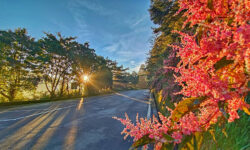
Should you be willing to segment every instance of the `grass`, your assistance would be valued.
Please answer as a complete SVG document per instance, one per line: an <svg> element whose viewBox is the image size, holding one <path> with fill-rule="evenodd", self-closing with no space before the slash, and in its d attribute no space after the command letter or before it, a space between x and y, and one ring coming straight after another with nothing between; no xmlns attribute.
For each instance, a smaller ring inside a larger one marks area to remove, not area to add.
<svg viewBox="0 0 250 150"><path fill-rule="evenodd" d="M83 96L77 96L73 97L64 97L51 99L47 98L42 98L38 100L32 100L22 101L6 102L0 103L0 107L7 107L11 106L24 105L32 104L43 103L50 102L59 101L73 99L77 98L81 98Z"/></svg>
<svg viewBox="0 0 250 150"><path fill-rule="evenodd" d="M77 99L75 98L90 97L104 95L111 94L117 92L125 91L130 90L138 90L136 89L128 88L130 89L117 89L108 91L101 93L97 93L85 96L78 96L80 95L72 96L58 97L51 99L50 100L49 96L44 96L43 98L31 100L19 101L8 102L4 102L0 103L0 107L4 108L9 107L11 107L21 105L25 105L34 104L43 103L59 101L68 100Z"/></svg>
<svg viewBox="0 0 250 150"><path fill-rule="evenodd" d="M85 97L89 97L101 95L104 95L112 93L113 92L109 91L108 92L96 94L89 95L87 96L73 95L61 97L56 97L52 99L48 97L50 96L45 96L39 99L27 100L21 101L5 102L0 103L0 107L5 107L3 108L9 107L21 105L25 105L34 104L42 103L53 102L58 101L69 100Z"/></svg>
<svg viewBox="0 0 250 150"><path fill-rule="evenodd" d="M211 133L205 133L204 138L204 140L201 149L204 150L250 150L250 116L242 112L240 112L240 114L241 118L232 123L227 123L225 127L225 130L228 136L226 137L222 132L221 128L220 128L217 126L215 130L215 136L216 142L215 142L210 134Z"/></svg>
<svg viewBox="0 0 250 150"><path fill-rule="evenodd" d="M239 112L240 116L240 119L234 120L236 121L232 123L228 123L225 125L225 129L227 136L227 138L223 132L222 133L222 128L218 126L215 126L215 130L214 133L216 141L216 143L213 139L213 136L208 132L204 133L204 137L203 142L201 148L201 150L250 150L250 116L246 114L243 112ZM160 101L159 98L159 94L155 93L155 95L157 110L166 115L170 115L169 114L166 109L166 106L171 106L165 101Z"/></svg>

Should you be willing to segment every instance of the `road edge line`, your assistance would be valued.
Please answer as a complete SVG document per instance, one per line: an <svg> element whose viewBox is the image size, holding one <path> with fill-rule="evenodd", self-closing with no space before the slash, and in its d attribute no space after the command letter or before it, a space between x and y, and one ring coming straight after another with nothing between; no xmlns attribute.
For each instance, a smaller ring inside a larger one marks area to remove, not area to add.
<svg viewBox="0 0 250 150"><path fill-rule="evenodd" d="M149 105L148 103L147 119L149 120L151 118L151 114L152 104L152 95L150 91Z"/></svg>

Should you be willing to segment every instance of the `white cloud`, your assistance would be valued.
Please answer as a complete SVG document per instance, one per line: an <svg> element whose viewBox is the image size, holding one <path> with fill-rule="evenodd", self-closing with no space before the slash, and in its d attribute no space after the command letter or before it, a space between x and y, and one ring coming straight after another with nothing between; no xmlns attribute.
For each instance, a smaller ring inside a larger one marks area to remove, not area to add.
<svg viewBox="0 0 250 150"><path fill-rule="evenodd" d="M132 59L130 62L131 65L134 65L135 63L134 59L133 61Z"/></svg>
<svg viewBox="0 0 250 150"><path fill-rule="evenodd" d="M104 47L104 50L108 52L113 52L117 51L119 47L119 43L114 43L116 44L112 44L108 46Z"/></svg>
<svg viewBox="0 0 250 150"><path fill-rule="evenodd" d="M145 15L140 18L138 18L136 22L131 25L132 29L133 28L140 24L146 20L148 16L148 14Z"/></svg>
<svg viewBox="0 0 250 150"><path fill-rule="evenodd" d="M137 64L135 67L130 68L130 72L133 72L134 71L138 73L141 65L146 63L143 61L138 63Z"/></svg>
<svg viewBox="0 0 250 150"><path fill-rule="evenodd" d="M75 8L81 8L82 12L84 10L82 9L87 9L94 12L99 14L100 15L109 15L113 13L114 13L114 11L104 7L104 6L100 4L101 3L96 1L96 0L70 0L70 4L69 2L70 7Z"/></svg>
<svg viewBox="0 0 250 150"><path fill-rule="evenodd" d="M134 71L138 73L140 68L140 65L139 65L135 67L130 69L129 71L132 72Z"/></svg>

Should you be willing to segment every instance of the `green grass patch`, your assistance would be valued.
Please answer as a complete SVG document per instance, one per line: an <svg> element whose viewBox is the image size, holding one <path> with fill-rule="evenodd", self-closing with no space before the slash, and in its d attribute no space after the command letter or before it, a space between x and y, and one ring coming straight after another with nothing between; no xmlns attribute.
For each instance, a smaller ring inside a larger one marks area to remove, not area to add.
<svg viewBox="0 0 250 150"><path fill-rule="evenodd" d="M217 126L215 129L215 135L216 143L213 139L212 135L209 133L205 133L204 138L204 140L201 149L204 150L250 150L250 116L242 112L240 112L240 114L241 118L232 123L227 123L225 126L225 130L227 134L227 137L224 135L221 128Z"/></svg>

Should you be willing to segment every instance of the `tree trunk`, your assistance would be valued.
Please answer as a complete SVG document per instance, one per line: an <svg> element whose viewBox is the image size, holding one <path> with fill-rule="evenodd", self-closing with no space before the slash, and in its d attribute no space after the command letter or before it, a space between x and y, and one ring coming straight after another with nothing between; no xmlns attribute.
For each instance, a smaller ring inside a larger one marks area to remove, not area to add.
<svg viewBox="0 0 250 150"><path fill-rule="evenodd" d="M9 94L8 98L10 102L14 101L16 94L16 89L12 87L9 89Z"/></svg>
<svg viewBox="0 0 250 150"><path fill-rule="evenodd" d="M53 99L55 96L55 91L51 91L50 94L50 99Z"/></svg>
<svg viewBox="0 0 250 150"><path fill-rule="evenodd" d="M67 86L66 87L68 97L69 95L69 83L67 79Z"/></svg>
<svg viewBox="0 0 250 150"><path fill-rule="evenodd" d="M65 77L63 77L61 85L60 96L61 98L64 94L64 90L65 82Z"/></svg>

